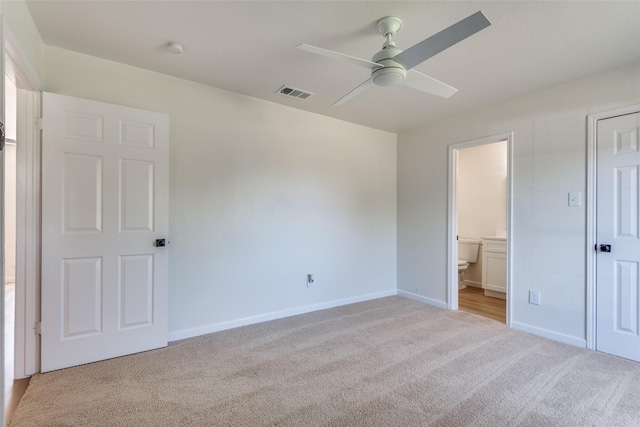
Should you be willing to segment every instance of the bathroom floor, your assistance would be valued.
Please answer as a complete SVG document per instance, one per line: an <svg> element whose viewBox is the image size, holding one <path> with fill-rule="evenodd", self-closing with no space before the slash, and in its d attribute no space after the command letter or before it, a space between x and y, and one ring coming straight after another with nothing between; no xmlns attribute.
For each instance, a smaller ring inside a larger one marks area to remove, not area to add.
<svg viewBox="0 0 640 427"><path fill-rule="evenodd" d="M493 298L485 296L483 289L469 286L466 288L458 291L458 305L460 310L472 313L493 319L506 324L506 301L501 299Z"/></svg>

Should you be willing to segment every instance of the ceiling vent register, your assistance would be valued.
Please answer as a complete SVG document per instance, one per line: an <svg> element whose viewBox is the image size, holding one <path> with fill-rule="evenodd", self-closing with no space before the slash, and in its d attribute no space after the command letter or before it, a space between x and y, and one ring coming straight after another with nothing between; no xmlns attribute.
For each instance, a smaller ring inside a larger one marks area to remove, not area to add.
<svg viewBox="0 0 640 427"><path fill-rule="evenodd" d="M289 86L286 85L282 87L276 92L285 96L302 100L305 100L314 94L306 91Z"/></svg>

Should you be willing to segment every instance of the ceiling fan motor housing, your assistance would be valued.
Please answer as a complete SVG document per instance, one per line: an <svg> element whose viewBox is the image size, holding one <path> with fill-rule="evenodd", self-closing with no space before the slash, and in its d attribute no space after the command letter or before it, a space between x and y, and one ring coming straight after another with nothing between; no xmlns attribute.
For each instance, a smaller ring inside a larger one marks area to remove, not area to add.
<svg viewBox="0 0 640 427"><path fill-rule="evenodd" d="M404 81L407 72L404 66L398 62L391 59L403 51L396 48L392 41L385 44L384 48L373 56L372 61L377 63L382 66L372 70L371 77L374 84L378 86L392 86L400 84Z"/></svg>

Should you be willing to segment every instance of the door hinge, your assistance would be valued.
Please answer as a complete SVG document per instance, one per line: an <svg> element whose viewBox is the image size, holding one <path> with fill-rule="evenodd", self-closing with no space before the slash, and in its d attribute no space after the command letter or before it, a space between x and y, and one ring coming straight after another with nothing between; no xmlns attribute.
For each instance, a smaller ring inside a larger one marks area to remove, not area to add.
<svg viewBox="0 0 640 427"><path fill-rule="evenodd" d="M39 320L35 325L34 330L36 335L41 335L41 323Z"/></svg>
<svg viewBox="0 0 640 427"><path fill-rule="evenodd" d="M41 117L35 119L35 125L38 130L43 130L43 118Z"/></svg>

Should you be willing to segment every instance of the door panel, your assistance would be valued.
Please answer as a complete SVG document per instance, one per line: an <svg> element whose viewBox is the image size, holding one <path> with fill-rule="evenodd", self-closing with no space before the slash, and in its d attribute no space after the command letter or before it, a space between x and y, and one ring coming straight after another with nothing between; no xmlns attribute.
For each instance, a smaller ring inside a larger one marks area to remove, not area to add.
<svg viewBox="0 0 640 427"><path fill-rule="evenodd" d="M101 323L102 315L101 311L102 303L102 258L89 258L63 259L63 297L60 311L64 316L64 328L63 339L75 338L80 336L98 334L102 332L102 327Z"/></svg>
<svg viewBox="0 0 640 427"><path fill-rule="evenodd" d="M615 187L617 188L616 201L617 215L614 219L616 222L616 238L637 238L638 224L638 165L633 166L615 167L617 181Z"/></svg>
<svg viewBox="0 0 640 427"><path fill-rule="evenodd" d="M628 333L634 336L638 336L638 262L628 261L615 261L616 270L614 276L614 291L615 295L614 299L618 305L614 309L618 313L615 317L615 324L614 328L615 332Z"/></svg>
<svg viewBox="0 0 640 427"><path fill-rule="evenodd" d="M70 139L76 139L82 141L99 143L103 142L103 117L95 115L81 113L73 111L65 111L64 116L65 120L64 137Z"/></svg>
<svg viewBox="0 0 640 427"><path fill-rule="evenodd" d="M596 349L640 362L640 285L639 276L640 250L638 206L640 198L640 112L598 121L597 126L597 240L598 244L611 244L611 252L599 252L597 256L596 315Z"/></svg>
<svg viewBox="0 0 640 427"><path fill-rule="evenodd" d="M120 329L152 324L153 320L152 314L153 310L153 254L120 256L120 295L121 297L119 310L121 314L120 317Z"/></svg>
<svg viewBox="0 0 640 427"><path fill-rule="evenodd" d="M42 368L43 372L166 346L167 340L168 248L152 246L156 239L168 237L168 117L161 114L53 94L45 93L43 107L42 304Z"/></svg>
<svg viewBox="0 0 640 427"><path fill-rule="evenodd" d="M120 136L121 144L135 147L139 147L153 149L155 140L154 135L154 126L148 123L141 123L123 120L121 123L121 132Z"/></svg>
<svg viewBox="0 0 640 427"><path fill-rule="evenodd" d="M153 162L125 159L120 159L120 198L119 202L120 206L120 231L153 231L154 199L154 188L153 184L154 174L154 166Z"/></svg>
<svg viewBox="0 0 640 427"><path fill-rule="evenodd" d="M65 233L81 232L98 233L102 230L102 158L98 156L90 156L65 153L63 166L64 184L62 195L64 214L63 212L64 229Z"/></svg>

